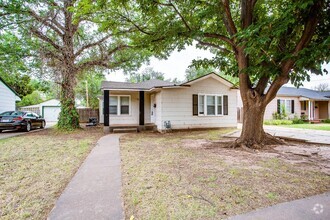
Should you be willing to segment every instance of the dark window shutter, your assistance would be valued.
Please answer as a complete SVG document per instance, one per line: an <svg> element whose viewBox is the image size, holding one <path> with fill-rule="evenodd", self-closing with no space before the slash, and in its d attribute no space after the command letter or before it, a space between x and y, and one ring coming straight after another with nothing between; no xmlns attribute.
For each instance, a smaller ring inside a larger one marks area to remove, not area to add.
<svg viewBox="0 0 330 220"><path fill-rule="evenodd" d="M226 95L224 95L223 98L224 111L224 115L228 115L228 96Z"/></svg>
<svg viewBox="0 0 330 220"><path fill-rule="evenodd" d="M291 112L293 115L294 111L294 100L291 100Z"/></svg>
<svg viewBox="0 0 330 220"><path fill-rule="evenodd" d="M280 114L281 112L280 103L281 105L280 100L281 99L277 99L277 113Z"/></svg>
<svg viewBox="0 0 330 220"><path fill-rule="evenodd" d="M198 115L198 95L197 94L193 94L193 103L192 101L193 105L192 104L193 111L193 115L196 116Z"/></svg>

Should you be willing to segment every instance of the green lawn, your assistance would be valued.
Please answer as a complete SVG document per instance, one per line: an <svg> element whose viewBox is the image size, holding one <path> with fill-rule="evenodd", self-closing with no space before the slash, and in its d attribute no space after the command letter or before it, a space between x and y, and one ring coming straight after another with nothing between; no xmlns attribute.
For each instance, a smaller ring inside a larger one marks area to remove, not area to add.
<svg viewBox="0 0 330 220"><path fill-rule="evenodd" d="M101 128L90 128L65 134L58 132L54 129L48 129L43 131L35 132L12 138L0 140L0 219L46 219L47 215L53 206L56 200L99 138L102 134Z"/></svg>
<svg viewBox="0 0 330 220"><path fill-rule="evenodd" d="M295 128L308 129L319 130L323 130L330 131L330 124L328 123L323 123L321 124L299 124L283 125L279 125L281 126L291 128Z"/></svg>

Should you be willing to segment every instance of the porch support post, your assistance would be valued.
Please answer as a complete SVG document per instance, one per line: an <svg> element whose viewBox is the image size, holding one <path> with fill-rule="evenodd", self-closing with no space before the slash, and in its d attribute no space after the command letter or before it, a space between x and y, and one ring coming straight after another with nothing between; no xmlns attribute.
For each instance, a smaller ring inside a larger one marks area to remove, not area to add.
<svg viewBox="0 0 330 220"><path fill-rule="evenodd" d="M311 120L311 103L309 99L308 104L308 120Z"/></svg>
<svg viewBox="0 0 330 220"><path fill-rule="evenodd" d="M145 125L144 114L145 116L144 106L145 108L144 103L145 105L144 99L145 97L144 96L145 92L143 91L139 91L139 125L141 126Z"/></svg>
<svg viewBox="0 0 330 220"><path fill-rule="evenodd" d="M104 121L104 132L108 132L110 131L109 126L110 122L109 121L109 90L104 90L103 105Z"/></svg>

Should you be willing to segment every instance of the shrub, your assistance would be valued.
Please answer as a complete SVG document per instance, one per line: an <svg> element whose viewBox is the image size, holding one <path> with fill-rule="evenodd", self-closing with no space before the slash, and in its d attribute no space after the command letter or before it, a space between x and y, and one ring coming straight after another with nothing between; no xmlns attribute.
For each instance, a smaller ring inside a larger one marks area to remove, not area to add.
<svg viewBox="0 0 330 220"><path fill-rule="evenodd" d="M265 120L264 123L266 125L288 125L293 124L293 121L291 120Z"/></svg>
<svg viewBox="0 0 330 220"><path fill-rule="evenodd" d="M322 120L323 123L330 123L330 118L328 119Z"/></svg>
<svg viewBox="0 0 330 220"><path fill-rule="evenodd" d="M296 114L292 120L292 123L295 124L304 124L305 123L303 119L298 117Z"/></svg>

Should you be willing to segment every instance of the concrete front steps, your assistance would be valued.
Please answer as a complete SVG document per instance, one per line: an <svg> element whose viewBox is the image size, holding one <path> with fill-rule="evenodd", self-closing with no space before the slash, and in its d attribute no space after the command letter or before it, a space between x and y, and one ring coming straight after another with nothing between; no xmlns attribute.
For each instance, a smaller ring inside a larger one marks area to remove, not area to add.
<svg viewBox="0 0 330 220"><path fill-rule="evenodd" d="M149 124L141 125L112 125L103 131L105 131L105 133L128 133L144 131L153 131L157 130L156 125L152 123L147 123Z"/></svg>
<svg viewBox="0 0 330 220"><path fill-rule="evenodd" d="M136 133L138 132L138 128L115 128L114 130L113 128L113 133Z"/></svg>

